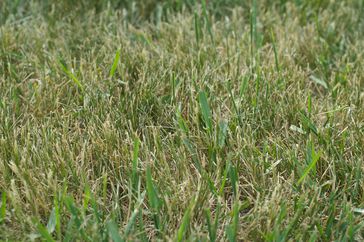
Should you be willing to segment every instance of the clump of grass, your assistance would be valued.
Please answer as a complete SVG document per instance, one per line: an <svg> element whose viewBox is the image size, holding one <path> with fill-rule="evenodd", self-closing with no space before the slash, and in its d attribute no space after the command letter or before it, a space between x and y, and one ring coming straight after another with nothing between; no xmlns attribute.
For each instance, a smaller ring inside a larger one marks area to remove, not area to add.
<svg viewBox="0 0 364 242"><path fill-rule="evenodd" d="M254 1L218 0L142 1L98 0L63 1L3 0L0 4L0 240L19 241L35 240L58 241L145 241L153 240L202 241L265 241L363 240L363 213L364 101L363 80L364 14L362 1Z"/></svg>

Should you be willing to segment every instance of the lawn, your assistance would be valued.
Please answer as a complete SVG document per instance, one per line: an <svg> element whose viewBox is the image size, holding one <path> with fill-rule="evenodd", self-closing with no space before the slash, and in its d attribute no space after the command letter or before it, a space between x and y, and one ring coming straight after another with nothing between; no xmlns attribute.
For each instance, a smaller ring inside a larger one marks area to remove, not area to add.
<svg viewBox="0 0 364 242"><path fill-rule="evenodd" d="M249 0L148 0L144 1L106 0L53 1L49 0L1 0L0 5L0 241L273 241L364 241L364 0L333 1L329 0Z"/></svg>

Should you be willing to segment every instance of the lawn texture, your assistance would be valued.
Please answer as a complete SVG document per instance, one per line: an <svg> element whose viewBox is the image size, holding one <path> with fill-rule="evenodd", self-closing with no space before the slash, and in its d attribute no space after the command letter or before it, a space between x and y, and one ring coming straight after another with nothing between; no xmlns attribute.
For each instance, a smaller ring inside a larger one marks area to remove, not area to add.
<svg viewBox="0 0 364 242"><path fill-rule="evenodd" d="M242 241L364 241L364 1L301 0L289 1L188 0L162 1L84 0L76 1L2 0L0 4L0 241L7 241Z"/></svg>

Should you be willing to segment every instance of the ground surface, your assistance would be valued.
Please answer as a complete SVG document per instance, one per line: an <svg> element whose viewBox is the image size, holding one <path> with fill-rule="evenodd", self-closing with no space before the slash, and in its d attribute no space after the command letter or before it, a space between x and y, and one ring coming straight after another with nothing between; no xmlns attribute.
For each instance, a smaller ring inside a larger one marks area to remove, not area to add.
<svg viewBox="0 0 364 242"><path fill-rule="evenodd" d="M233 241L364 240L364 68L364 2L360 0L336 1L243 1L231 0L189 1L70 1L20 1L4 0L0 5L0 240L27 240L36 239L69 241L178 240L204 241L225 240Z"/></svg>

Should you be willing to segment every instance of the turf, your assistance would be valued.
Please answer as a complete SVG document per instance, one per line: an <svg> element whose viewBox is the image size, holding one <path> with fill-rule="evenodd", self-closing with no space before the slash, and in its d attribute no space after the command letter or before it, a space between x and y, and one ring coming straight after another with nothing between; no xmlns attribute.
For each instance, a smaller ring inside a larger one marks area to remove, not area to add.
<svg viewBox="0 0 364 242"><path fill-rule="evenodd" d="M0 240L91 241L301 241L364 240L364 21L364 2L360 0L336 1L323 0L265 1L212 0L208 1L181 0L177 1L106 1L88 0L72 1L2 0L0 7Z"/></svg>

